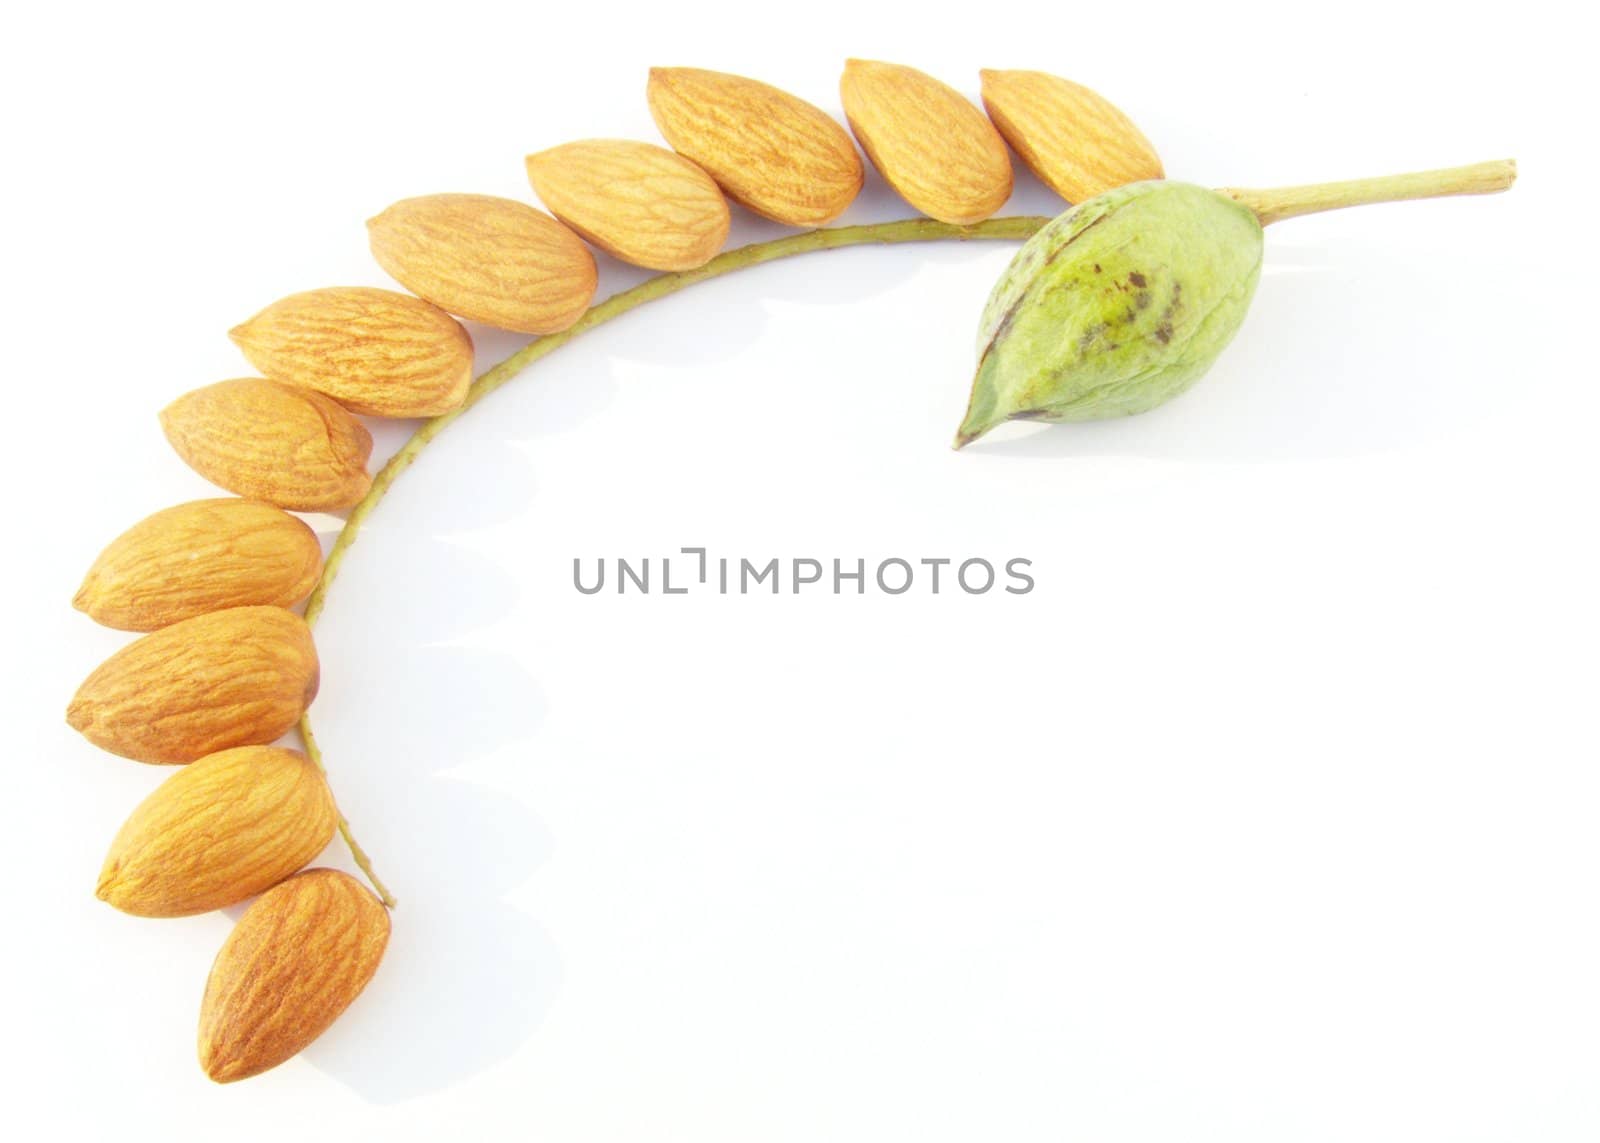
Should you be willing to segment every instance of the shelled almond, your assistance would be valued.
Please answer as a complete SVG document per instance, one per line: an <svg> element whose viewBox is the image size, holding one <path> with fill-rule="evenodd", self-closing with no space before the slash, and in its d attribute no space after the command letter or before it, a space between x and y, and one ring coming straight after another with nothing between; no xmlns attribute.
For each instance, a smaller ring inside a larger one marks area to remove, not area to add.
<svg viewBox="0 0 1600 1143"><path fill-rule="evenodd" d="M360 994L374 975L385 951L390 933L390 914L374 896L347 874L331 869L312 869L289 878L266 892L247 909L219 951L205 988L199 1023L198 1052L201 1065L211 1079L223 1083L248 1078L283 1063L316 1039Z"/></svg>
<svg viewBox="0 0 1600 1143"><path fill-rule="evenodd" d="M334 512L354 507L372 483L366 469L373 438L363 424L329 397L311 390L263 378L241 378L217 383L182 395L161 412L161 424L170 443L181 458L205 478L227 491L292 510Z"/></svg>
<svg viewBox="0 0 1600 1143"><path fill-rule="evenodd" d="M268 746L245 746L207 755L174 773L133 811L112 843L99 877L97 896L124 912L147 917L181 917L233 905L264 891L302 868L322 851L334 836L338 816L330 791L318 768L298 751Z"/></svg>
<svg viewBox="0 0 1600 1143"><path fill-rule="evenodd" d="M308 627L299 616L278 607L250 606L203 614L147 634L112 655L84 681L68 708L67 721L94 744L114 754L149 763L184 764L230 747L271 743L290 730L316 695L319 681L318 660Z"/></svg>
<svg viewBox="0 0 1600 1143"><path fill-rule="evenodd" d="M840 216L856 198L864 182L864 168L847 132L822 110L771 85L737 75L694 68L652 68L646 94L656 125L675 150L708 172L731 198L763 217L794 226L818 227Z"/></svg>
<svg viewBox="0 0 1600 1143"><path fill-rule="evenodd" d="M731 219L727 203L713 179L692 162L664 148L625 140L601 139L568 143L527 157L526 166L531 185L549 210L583 238L620 260L651 269L675 271L698 268L719 251L728 234Z"/></svg>
<svg viewBox="0 0 1600 1143"><path fill-rule="evenodd" d="M322 551L317 536L303 521L269 504L235 497L192 501L154 513L119 536L97 557L74 598L73 605L101 624L125 630L147 632L208 612L249 605L292 607L308 597L322 569Z"/></svg>
<svg viewBox="0 0 1600 1143"><path fill-rule="evenodd" d="M1037 177L1071 204L1081 202L1127 183L1164 178L1164 168L1153 146L1124 113L1096 92L1065 79L1038 71L984 70L980 73L984 105L999 131Z"/></svg>
<svg viewBox="0 0 1600 1143"><path fill-rule="evenodd" d="M281 299L230 331L230 336L253 366L268 378L324 393L352 412L380 417L432 417L460 406L473 376L474 347L468 332L444 310L418 298L388 290L363 287L342 287L305 291Z"/></svg>
<svg viewBox="0 0 1600 1143"><path fill-rule="evenodd" d="M983 113L953 88L914 68L882 61L848 60L840 84L841 99L852 130L877 169L896 192L921 213L944 222L969 226L997 212L1010 196L1014 179L1004 141Z"/></svg>
<svg viewBox="0 0 1600 1143"><path fill-rule="evenodd" d="M598 278L593 256L573 231L543 212L514 200L471 194L438 194L399 201L368 222L369 242L374 257L386 272L419 296L458 317L513 331L542 335L567 328L583 314L596 290Z"/></svg>

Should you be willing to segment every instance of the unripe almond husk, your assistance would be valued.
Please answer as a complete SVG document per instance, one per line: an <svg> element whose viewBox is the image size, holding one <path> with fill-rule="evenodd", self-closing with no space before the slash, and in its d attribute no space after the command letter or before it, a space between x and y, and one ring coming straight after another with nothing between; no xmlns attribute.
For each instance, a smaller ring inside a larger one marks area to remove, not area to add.
<svg viewBox="0 0 1600 1143"><path fill-rule="evenodd" d="M473 194L441 194L401 200L368 222L369 242L374 257L385 271L420 297L457 316L507 330L537 334L556 332L573 324L586 310L599 283L593 255L573 231L539 210L514 200Z"/></svg>
<svg viewBox="0 0 1600 1143"><path fill-rule="evenodd" d="M766 218L792 226L817 227L838 218L856 198L864 181L864 168L847 131L820 109L775 87L741 76L695 68L652 68L646 94L656 124L672 148L707 171L731 198Z"/></svg>
<svg viewBox="0 0 1600 1143"><path fill-rule="evenodd" d="M363 990L378 968L389 937L391 918L381 903L352 877L333 869L314 869L295 875L267 891L248 908L219 951L206 985L199 1022L198 1053L201 1066L211 1079L222 1084L254 1076L290 1059L324 1032Z"/></svg>
<svg viewBox="0 0 1600 1143"><path fill-rule="evenodd" d="M569 143L526 157L529 181L550 212L589 242L624 262L662 271L689 270L704 264L719 251L730 229L730 208L714 181L697 165L665 148L629 140L597 139Z"/></svg>
<svg viewBox="0 0 1600 1143"><path fill-rule="evenodd" d="M244 499L222 498L194 501L170 507L145 518L114 540L95 560L72 603L100 624L129 631L151 631L208 612L249 605L292 607L307 598L322 569L322 551L316 533L301 520L269 504Z"/></svg>
<svg viewBox="0 0 1600 1143"><path fill-rule="evenodd" d="M846 64L840 85L842 103L853 132L885 180L915 209L937 220L962 226L979 222L997 212L1010 196L1014 178L1004 141L983 113L956 90L919 70L897 64L851 59Z"/></svg>
<svg viewBox="0 0 1600 1143"><path fill-rule="evenodd" d="M418 298L388 290L362 287L335 287L302 292L281 299L229 332L253 367L269 378L324 393L354 413L391 418L432 417L451 411L463 402L473 375L474 347L468 332L442 309Z"/></svg>
<svg viewBox="0 0 1600 1143"><path fill-rule="evenodd" d="M316 695L320 668L309 628L299 616L280 607L252 606L215 612L185 620L139 638L109 657L82 684L67 711L67 722L101 749L146 763L182 764L231 747L271 743L291 729Z"/></svg>
<svg viewBox="0 0 1600 1143"><path fill-rule="evenodd" d="M981 70L983 104L1002 135L1037 177L1069 203L1080 203L1113 188L1134 182L1164 178L1164 170L1154 147L1123 112L1092 90L1062 78L1036 71L1014 70Z"/></svg>
<svg viewBox="0 0 1600 1143"><path fill-rule="evenodd" d="M269 746L247 746L207 755L172 775L136 808L113 840L100 874L96 895L121 911L150 918L186 916L226 907L265 891L312 861L334 837L338 816L330 790L318 767L297 751Z"/></svg>
<svg viewBox="0 0 1600 1143"><path fill-rule="evenodd" d="M182 395L159 414L164 433L180 457L206 479L231 492L292 510L334 512L353 507L366 493L372 483L366 469L373 441L366 427L332 399L314 391L263 378L246 378L220 382Z"/></svg>

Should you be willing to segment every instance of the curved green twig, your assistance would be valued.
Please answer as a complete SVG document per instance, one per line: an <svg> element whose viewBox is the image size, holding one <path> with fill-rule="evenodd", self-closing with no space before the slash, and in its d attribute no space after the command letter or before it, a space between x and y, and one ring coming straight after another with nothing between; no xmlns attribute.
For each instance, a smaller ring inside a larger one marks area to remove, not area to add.
<svg viewBox="0 0 1600 1143"><path fill-rule="evenodd" d="M695 270L659 275L595 305L569 329L536 339L481 375L473 382L461 407L423 423L377 473L367 494L350 512L327 557L321 576L306 605L305 621L313 625L325 606L328 592L362 526L398 478L440 433L484 398L537 361L583 333L645 303L678 292L687 286L741 269L808 252L870 244L892 244L940 240L1025 240L1050 220L1042 216L1017 216L991 219L971 226L958 226L924 218L811 231L728 251ZM372 868L372 863L355 839L347 821L341 813L338 828L354 860L387 906L397 903ZM299 722L307 754L327 774L308 713Z"/></svg>

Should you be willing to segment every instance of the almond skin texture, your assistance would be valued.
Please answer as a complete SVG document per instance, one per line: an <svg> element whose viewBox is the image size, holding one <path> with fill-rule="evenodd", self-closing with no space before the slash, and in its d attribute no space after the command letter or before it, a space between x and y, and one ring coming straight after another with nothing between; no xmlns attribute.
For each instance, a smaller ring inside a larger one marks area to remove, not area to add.
<svg viewBox="0 0 1600 1143"><path fill-rule="evenodd" d="M661 147L625 140L586 140L562 145L527 157L526 164L530 183L549 211L592 244L624 262L662 271L689 270L704 264L719 251L729 232L731 211L713 179L692 162Z"/></svg>
<svg viewBox="0 0 1600 1143"><path fill-rule="evenodd" d="M1162 164L1150 142L1118 108L1088 88L1040 71L984 70L980 72L984 105L1001 134L1036 176L1069 203L1080 203L1120 185L1165 177Z"/></svg>
<svg viewBox="0 0 1600 1143"><path fill-rule="evenodd" d="M416 294L452 314L502 329L535 334L553 333L571 326L586 310L599 282L593 256L576 234L543 212L517 201L482 195L442 194L401 200L368 222L370 248L381 268Z"/></svg>
<svg viewBox="0 0 1600 1143"><path fill-rule="evenodd" d="M183 395L161 412L160 419L166 436L179 456L204 478L230 492L292 510L334 512L350 508L364 496L371 484L366 468L373 441L366 427L330 398L313 391L262 378L244 378L216 383Z"/></svg>
<svg viewBox="0 0 1600 1143"><path fill-rule="evenodd" d="M145 917L187 916L233 905L268 889L315 859L332 838L338 821L332 794L317 767L296 750L251 745L209 755L173 774L134 810L112 843L99 878L96 896L122 911Z"/></svg>
<svg viewBox="0 0 1600 1143"><path fill-rule="evenodd" d="M915 209L936 220L959 225L977 223L997 212L1010 196L1013 180L1010 162L1003 139L979 109L951 87L918 70L896 64L849 59L839 85L843 106L855 135L885 180Z"/></svg>
<svg viewBox="0 0 1600 1143"><path fill-rule="evenodd" d="M417 298L387 290L361 287L340 287L301 292L280 300L229 332L250 363L268 378L322 392L356 414L398 418L431 417L451 411L463 402L473 374L474 346L466 330L443 310Z"/></svg>
<svg viewBox="0 0 1600 1143"><path fill-rule="evenodd" d="M864 168L847 132L821 109L776 88L741 76L693 68L652 68L647 89L648 103L659 130L675 150L707 171L731 198L765 218L793 226L816 227L834 220L848 208L863 186Z"/></svg>
<svg viewBox="0 0 1600 1143"><path fill-rule="evenodd" d="M271 743L292 728L316 694L319 678L318 661L309 628L300 617L282 608L257 606L215 612L185 620L140 638L113 654L85 680L67 710L67 721L94 744L115 754L148 763L183 764L231 747Z"/></svg>
<svg viewBox="0 0 1600 1143"><path fill-rule="evenodd" d="M294 1056L324 1032L361 992L377 970L389 938L390 917L383 905L351 876L332 869L313 869L296 875L270 889L248 908L219 951L206 985L199 1022L198 1051L201 1066L212 1080L223 1084L261 1074Z"/></svg>
<svg viewBox="0 0 1600 1143"><path fill-rule="evenodd" d="M148 632L208 612L249 605L291 607L303 601L313 589L322 568L322 551L315 532L302 521L267 503L233 498L192 501L154 513L119 536L97 557L72 603L100 624L124 630Z"/></svg>

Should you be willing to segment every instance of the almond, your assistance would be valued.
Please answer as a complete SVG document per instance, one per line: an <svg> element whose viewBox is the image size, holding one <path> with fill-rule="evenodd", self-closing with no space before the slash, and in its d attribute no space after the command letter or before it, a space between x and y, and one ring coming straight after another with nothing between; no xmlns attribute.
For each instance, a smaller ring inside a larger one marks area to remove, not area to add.
<svg viewBox="0 0 1600 1143"><path fill-rule="evenodd" d="M568 143L527 157L527 172L533 188L550 211L587 241L622 261L656 270L681 271L701 266L719 251L730 229L730 210L715 182L694 163L664 148L634 141L602 139Z"/></svg>
<svg viewBox="0 0 1600 1143"><path fill-rule="evenodd" d="M337 511L350 508L364 497L371 483L366 467L373 441L366 427L330 398L309 390L260 377L223 381L183 395L161 412L160 419L166 436L181 458L203 477L232 493L300 511Z"/></svg>
<svg viewBox="0 0 1600 1143"><path fill-rule="evenodd" d="M148 632L203 613L250 605L292 607L307 598L320 574L323 558L317 535L304 522L267 503L231 498L198 500L171 507L147 517L115 539L95 560L72 603L100 624L125 630Z"/></svg>
<svg viewBox="0 0 1600 1143"><path fill-rule="evenodd" d="M843 106L851 127L872 162L894 190L918 211L942 222L963 225L979 222L1000 210L1011 194L1013 177L1004 141L978 108L951 87L916 69L896 64L852 59L847 61L840 86Z"/></svg>
<svg viewBox="0 0 1600 1143"><path fill-rule="evenodd" d="M368 222L370 248L383 270L421 297L457 316L507 330L543 335L569 327L585 312L598 285L594 256L572 231L538 209L513 200L472 194L438 194L399 201Z"/></svg>
<svg viewBox="0 0 1600 1143"><path fill-rule="evenodd" d="M176 772L139 805L118 832L102 867L96 895L121 911L145 917L182 917L225 907L259 894L306 865L324 849L335 833L338 817L331 793L319 769L298 751L266 746L247 746L211 754Z"/></svg>
<svg viewBox="0 0 1600 1143"><path fill-rule="evenodd" d="M474 345L466 330L443 310L423 300L388 290L360 287L334 287L298 293L279 300L229 332L252 365L269 378L321 392L355 413L381 417L432 417L452 410L463 402L473 375Z"/></svg>
<svg viewBox="0 0 1600 1143"><path fill-rule="evenodd" d="M260 1074L293 1057L326 1030L363 990L377 970L389 939L390 917L383 905L350 875L324 867L297 874L267 891L246 910L218 953L206 985L199 1022L198 1051L201 1066L212 1080L223 1084Z"/></svg>
<svg viewBox="0 0 1600 1143"><path fill-rule="evenodd" d="M113 654L83 682L67 711L67 721L94 744L113 753L144 762L182 764L231 747L271 743L291 729L317 693L318 661L309 628L299 616L278 607L255 606L229 609L187 619L140 638Z"/></svg>
<svg viewBox="0 0 1600 1143"><path fill-rule="evenodd" d="M652 68L646 93L655 123L673 148L708 172L730 197L761 216L789 225L815 227L834 220L848 208L862 188L864 173L861 161L845 129L820 109L770 85L740 76L694 68Z"/></svg>
<svg viewBox="0 0 1600 1143"><path fill-rule="evenodd" d="M1152 145L1125 114L1091 89L1046 73L1020 70L981 70L983 104L1002 135L1036 176L1069 203L1079 203L1123 184L1165 177L1162 165Z"/></svg>

